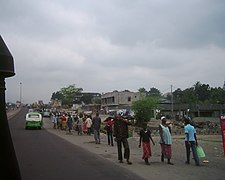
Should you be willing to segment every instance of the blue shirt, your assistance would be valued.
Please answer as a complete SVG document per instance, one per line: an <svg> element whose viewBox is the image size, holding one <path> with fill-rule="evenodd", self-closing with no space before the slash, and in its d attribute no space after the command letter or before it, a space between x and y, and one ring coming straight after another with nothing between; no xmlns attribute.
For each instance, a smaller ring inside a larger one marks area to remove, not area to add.
<svg viewBox="0 0 225 180"><path fill-rule="evenodd" d="M186 134L188 134L189 136L189 141L195 141L195 136L194 135L196 132L195 128L193 128L195 127L189 124L184 127L185 133ZM185 137L185 141L187 141L187 135Z"/></svg>

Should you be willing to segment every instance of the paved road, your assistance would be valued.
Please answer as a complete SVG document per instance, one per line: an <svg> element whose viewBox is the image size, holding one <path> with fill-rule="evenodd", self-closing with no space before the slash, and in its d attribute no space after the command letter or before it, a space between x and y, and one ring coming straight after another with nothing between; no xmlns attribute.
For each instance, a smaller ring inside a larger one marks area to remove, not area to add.
<svg viewBox="0 0 225 180"><path fill-rule="evenodd" d="M23 180L59 180L66 179L64 180L87 179L102 179L106 180L125 179L143 179L124 168L115 165L115 164L88 151L68 142L61 138L50 133L44 129L40 130L24 130L24 120L26 109L23 108L18 114L9 120L9 124L11 129L11 133L20 167L21 172Z"/></svg>

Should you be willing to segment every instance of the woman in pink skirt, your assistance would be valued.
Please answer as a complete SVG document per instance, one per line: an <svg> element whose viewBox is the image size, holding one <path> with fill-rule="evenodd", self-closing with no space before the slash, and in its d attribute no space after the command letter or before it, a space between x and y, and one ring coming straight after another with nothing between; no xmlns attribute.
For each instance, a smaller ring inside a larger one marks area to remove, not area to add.
<svg viewBox="0 0 225 180"><path fill-rule="evenodd" d="M155 144L151 136L151 132L150 130L146 128L146 123L145 125L144 123L143 128L140 132L140 139L139 147L140 149L142 143L143 150L143 154L142 159L144 159L146 164L146 165L150 165L149 161L148 160L152 155L150 143L150 139L152 142L154 146Z"/></svg>

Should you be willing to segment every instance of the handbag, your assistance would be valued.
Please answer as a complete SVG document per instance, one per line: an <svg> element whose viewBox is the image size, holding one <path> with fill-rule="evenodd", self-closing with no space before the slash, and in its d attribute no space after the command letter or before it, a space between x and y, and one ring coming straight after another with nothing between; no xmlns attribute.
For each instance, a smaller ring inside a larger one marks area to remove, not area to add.
<svg viewBox="0 0 225 180"><path fill-rule="evenodd" d="M197 154L199 158L201 158L205 157L205 153L202 147L201 146L197 146L196 150L197 148Z"/></svg>

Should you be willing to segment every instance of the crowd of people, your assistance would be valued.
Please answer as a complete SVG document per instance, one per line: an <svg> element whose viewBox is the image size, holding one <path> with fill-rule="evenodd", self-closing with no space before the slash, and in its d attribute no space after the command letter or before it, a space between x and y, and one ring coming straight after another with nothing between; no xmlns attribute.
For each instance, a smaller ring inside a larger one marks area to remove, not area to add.
<svg viewBox="0 0 225 180"><path fill-rule="evenodd" d="M73 129L77 131L78 135L86 134L91 135L92 131L92 119L91 115L85 115L84 113L80 113L75 115L70 114L72 113L61 112L51 113L51 119L53 124L53 128L55 129L68 130L71 135Z"/></svg>
<svg viewBox="0 0 225 180"><path fill-rule="evenodd" d="M114 146L115 141L117 145L119 163L123 163L123 159L125 159L127 164L131 165L132 163L130 160L130 150L128 140L129 135L128 134L129 130L128 126L132 125L127 119L123 117L121 113L116 114L114 117L109 117L102 121L100 117L98 111L94 117L81 113L77 115L73 116L72 114L63 112L65 113L52 113L51 117L54 129L59 129L67 131L70 131L67 133L72 134L72 130L75 130L79 136L84 134L89 135L94 135L94 139L96 144L101 144L100 132L103 128L107 136L107 141L109 146ZM159 143L161 147L161 160L163 163L166 158L169 165L175 165L171 162L172 154L172 140L170 124L167 122L167 118L164 116L161 117L161 122L159 126L159 131L160 139ZM197 153L197 148L198 144L195 127L191 124L191 120L189 117L184 118L185 127L184 125L185 141L186 155L186 159L185 163L190 165L190 152L192 151L196 166L199 166L199 159ZM138 147L143 149L143 154L142 158L146 165L150 165L149 159L152 155L151 144L156 145L151 135L151 131L147 128L147 123L143 123L142 128L139 133L140 138ZM101 126L104 122L104 128ZM124 147L124 154L122 152Z"/></svg>

